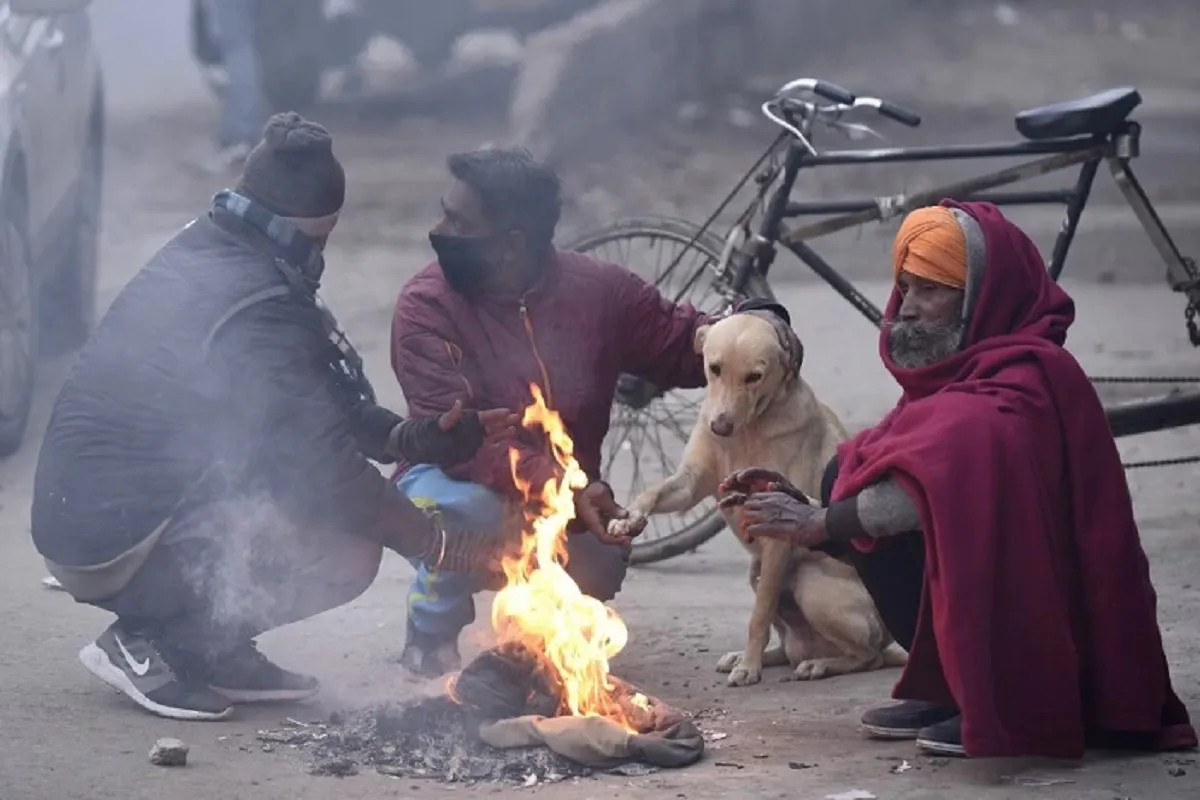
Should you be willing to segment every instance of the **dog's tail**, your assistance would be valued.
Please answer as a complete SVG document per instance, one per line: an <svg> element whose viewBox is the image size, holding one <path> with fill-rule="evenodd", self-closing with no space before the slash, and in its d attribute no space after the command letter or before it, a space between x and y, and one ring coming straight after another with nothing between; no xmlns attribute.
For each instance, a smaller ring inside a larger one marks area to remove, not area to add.
<svg viewBox="0 0 1200 800"><path fill-rule="evenodd" d="M891 667L902 667L906 665L908 656L907 652L896 643L892 643L882 651L884 668Z"/></svg>

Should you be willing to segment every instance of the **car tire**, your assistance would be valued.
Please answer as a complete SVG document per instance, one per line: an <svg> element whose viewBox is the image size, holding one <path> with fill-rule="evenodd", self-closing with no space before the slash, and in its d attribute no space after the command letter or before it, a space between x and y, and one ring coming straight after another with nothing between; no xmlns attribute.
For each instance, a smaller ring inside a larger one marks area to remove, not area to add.
<svg viewBox="0 0 1200 800"><path fill-rule="evenodd" d="M36 379L38 346L37 299L38 286L29 242L26 203L22 189L10 183L0 198L0 456L8 456L20 449L26 434Z"/></svg>
<svg viewBox="0 0 1200 800"><path fill-rule="evenodd" d="M95 323L99 253L99 234L103 177L103 134L101 124L93 124L81 161L82 167L76 194L78 205L71 234L75 238L63 262L40 293L41 353L53 356L77 349L85 343Z"/></svg>

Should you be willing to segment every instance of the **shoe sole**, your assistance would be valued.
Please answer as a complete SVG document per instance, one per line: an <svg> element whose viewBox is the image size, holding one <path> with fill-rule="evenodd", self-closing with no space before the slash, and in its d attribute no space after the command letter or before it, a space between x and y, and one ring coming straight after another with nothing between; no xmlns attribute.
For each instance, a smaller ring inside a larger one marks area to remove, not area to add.
<svg viewBox="0 0 1200 800"><path fill-rule="evenodd" d="M320 693L320 687L309 690L239 690L222 688L217 686L208 687L233 703L251 704L257 703L296 702L309 699Z"/></svg>
<svg viewBox="0 0 1200 800"><path fill-rule="evenodd" d="M860 728L868 737L876 739L897 741L917 739L920 729L904 729L894 728L862 723Z"/></svg>
<svg viewBox="0 0 1200 800"><path fill-rule="evenodd" d="M209 712L190 709L175 708L155 702L139 691L126 674L120 669L113 665L104 650L94 643L90 643L79 652L79 658L84 667L92 674L113 688L123 693L144 709L161 717L190 721L216 721L228 719L235 711L232 706L220 712Z"/></svg>
<svg viewBox="0 0 1200 800"><path fill-rule="evenodd" d="M924 739L918 737L916 741L917 747L923 751L935 755L957 757L966 757L964 746L955 744Z"/></svg>

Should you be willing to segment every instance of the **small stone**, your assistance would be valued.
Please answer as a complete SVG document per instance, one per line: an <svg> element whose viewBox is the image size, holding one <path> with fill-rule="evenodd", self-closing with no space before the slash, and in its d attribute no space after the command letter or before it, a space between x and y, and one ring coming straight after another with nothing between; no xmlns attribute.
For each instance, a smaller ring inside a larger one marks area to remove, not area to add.
<svg viewBox="0 0 1200 800"><path fill-rule="evenodd" d="M309 774L320 776L346 777L358 774L358 765L351 759L343 757L334 757L318 761L309 767Z"/></svg>
<svg viewBox="0 0 1200 800"><path fill-rule="evenodd" d="M1168 774L1173 777L1181 777L1186 775L1187 773L1185 769L1179 766L1175 766L1168 769Z"/></svg>
<svg viewBox="0 0 1200 800"><path fill-rule="evenodd" d="M189 747L179 739L173 738L160 738L151 749L149 753L149 762L155 765L169 767L186 766Z"/></svg>
<svg viewBox="0 0 1200 800"><path fill-rule="evenodd" d="M801 770L813 768L817 765L816 764L792 761L787 763L790 770Z"/></svg>

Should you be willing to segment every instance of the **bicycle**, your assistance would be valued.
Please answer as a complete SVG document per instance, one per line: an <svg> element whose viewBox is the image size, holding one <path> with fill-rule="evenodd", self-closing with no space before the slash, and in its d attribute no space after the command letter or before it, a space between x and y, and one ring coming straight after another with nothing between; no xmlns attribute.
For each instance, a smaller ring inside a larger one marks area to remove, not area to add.
<svg viewBox="0 0 1200 800"><path fill-rule="evenodd" d="M1001 206L1065 204L1066 215L1046 268L1058 280L1101 163L1107 164L1123 196L1166 265L1168 288L1186 296L1185 323L1191 344L1200 347L1200 275L1193 260L1182 256L1129 165L1139 153L1140 124L1129 117L1142 101L1136 88L1117 88L1082 98L1019 112L1015 124L1023 140L1011 143L817 151L812 141L816 130L838 131L856 137L878 133L850 116L860 110L914 128L921 124L920 115L879 98L862 97L827 81L803 77L785 84L760 110L782 131L702 225L669 218L631 218L579 237L567 248L592 253L615 243L668 243L680 249L653 281L674 300L691 299L704 311L719 314L741 297L773 297L767 278L780 246L787 249L875 326L881 325L882 311L808 244L809 240L868 223L888 221L946 198L989 201ZM1018 165L911 194L829 202L796 202L790 197L801 170L822 166L1005 158L1022 157ZM683 391L667 391L627 374L620 380L602 469L607 479L623 451L632 451L632 429L640 424L658 438L664 478L674 467L661 451L663 427L685 443L695 418L681 422L676 415L696 412L699 402ZM694 549L724 528L723 519L711 499L684 515L680 529L662 532L675 515L656 517L634 546L631 562L639 565L664 560ZM1127 402L1106 407L1114 436L1120 437L1200 423L1200 391ZM997 188L1072 168L1079 167L1074 186L1059 189L997 192ZM723 238L711 229L714 223L753 177L759 187ZM631 453L634 484L640 480L640 453ZM1174 382L1178 379L1092 379L1122 382ZM692 299L698 287L714 294L713 302ZM826 217L803 225L788 224L788 220L803 217ZM1198 460L1179 459L1130 466L1145 466ZM627 253L608 259L631 265ZM696 263L679 271L690 252ZM632 485L630 497L644 487Z"/></svg>

